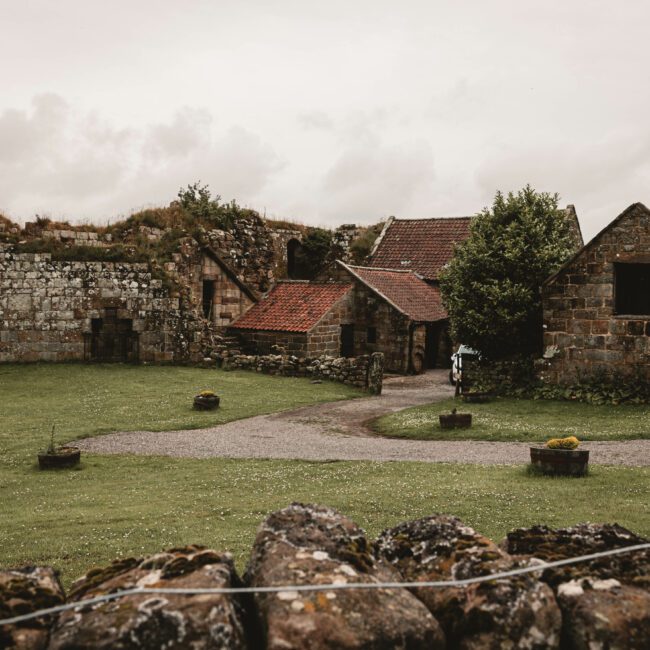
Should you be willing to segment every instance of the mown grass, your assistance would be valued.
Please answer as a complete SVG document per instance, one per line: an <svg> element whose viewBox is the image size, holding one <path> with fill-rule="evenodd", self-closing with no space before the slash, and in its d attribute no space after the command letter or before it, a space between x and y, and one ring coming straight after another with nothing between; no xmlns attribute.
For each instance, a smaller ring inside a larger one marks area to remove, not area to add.
<svg viewBox="0 0 650 650"><path fill-rule="evenodd" d="M0 454L35 452L47 445L52 424L56 425L57 441L62 442L112 431L152 430L156 431L199 428L266 413L289 409L324 401L331 401L360 396L361 392L339 383L329 382L314 384L303 378L279 378L248 372L228 372L188 367L156 366L136 366L116 364L51 364L15 365L0 365L0 402L3 426L0 431ZM192 397L203 389L211 389L221 396L221 407L215 411L195 411L192 407ZM34 460L21 455L20 462L29 464Z"/></svg>
<svg viewBox="0 0 650 650"><path fill-rule="evenodd" d="M496 540L515 527L535 524L568 525L582 521L615 521L645 535L650 535L650 469L594 466L586 479L554 479L528 475L524 467L412 463L312 462L85 455L77 470L40 472L35 466L35 452L47 442L49 422L57 421L63 440L107 430L186 428L320 400L357 395L343 386L260 376L250 373L225 373L186 368L98 366L0 366L0 412L2 416L0 487L0 567L48 563L61 570L65 585L90 568L119 557L149 553L193 542L232 552L240 568L245 564L257 527L266 514L293 501L316 502L334 506L353 518L372 535L398 522L436 512L452 513ZM187 399L202 388L213 388L224 397L224 410L214 413L197 413L190 410Z"/></svg>
<svg viewBox="0 0 650 650"><path fill-rule="evenodd" d="M573 435L583 441L642 439L650 439L650 406L622 405L595 405L572 402L500 398L485 404L468 404L452 399L407 409L379 418L372 423L372 427L377 434L392 437L428 440L471 440L543 442L550 438ZM439 425L438 415L449 412L454 408L463 413L473 413L472 427L468 429L442 430Z"/></svg>

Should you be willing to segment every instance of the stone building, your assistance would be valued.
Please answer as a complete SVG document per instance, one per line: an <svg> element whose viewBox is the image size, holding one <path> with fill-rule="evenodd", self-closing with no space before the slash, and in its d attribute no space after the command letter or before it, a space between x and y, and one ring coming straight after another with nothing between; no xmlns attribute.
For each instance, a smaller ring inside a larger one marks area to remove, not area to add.
<svg viewBox="0 0 650 650"><path fill-rule="evenodd" d="M271 291L234 323L228 330L241 340L244 351L248 353L264 355L274 352L280 352L301 357L338 356L341 350L344 326L353 323L351 292L353 283L324 283L301 281L280 281ZM354 356L351 354L341 354L341 356Z"/></svg>
<svg viewBox="0 0 650 650"><path fill-rule="evenodd" d="M322 273L317 282L281 282L242 317L233 323L229 331L239 337L245 351L251 354L266 354L279 350L298 356L314 357L323 354L332 356L353 357L380 352L384 354L386 369L397 373L420 372L426 368L444 365L450 354L449 344L439 346L447 315L441 304L439 292L411 271L401 271L352 266L339 261Z"/></svg>
<svg viewBox="0 0 650 650"><path fill-rule="evenodd" d="M544 319L544 335L546 366L543 372L544 379L558 383L574 381L577 373L590 374L600 368L610 372L630 373L636 368L650 378L650 211L643 204L637 203L630 206L563 265L558 272L546 280L542 288Z"/></svg>
<svg viewBox="0 0 650 650"><path fill-rule="evenodd" d="M389 217L371 252L369 265L374 267L414 271L428 283L438 284L439 272L449 261L453 255L455 245L464 241L469 237L472 217L433 218L423 219L400 219Z"/></svg>

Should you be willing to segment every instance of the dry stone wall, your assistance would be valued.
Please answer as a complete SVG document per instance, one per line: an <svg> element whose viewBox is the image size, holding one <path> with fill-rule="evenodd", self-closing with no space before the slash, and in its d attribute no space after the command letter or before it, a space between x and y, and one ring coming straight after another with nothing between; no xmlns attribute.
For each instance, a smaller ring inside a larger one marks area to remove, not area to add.
<svg viewBox="0 0 650 650"><path fill-rule="evenodd" d="M93 335L99 340L98 322L113 318L124 331L122 341L128 339L131 348L125 360L161 362L185 362L201 359L202 326L193 313L182 309L178 297L172 297L160 279L153 278L146 264L103 262L81 262L53 261L48 253L16 253L12 247L5 246L0 249L0 362L53 361L84 360L92 357Z"/></svg>
<svg viewBox="0 0 650 650"><path fill-rule="evenodd" d="M296 503L267 516L259 527L243 579L239 577L230 556L198 546L185 546L146 557L120 559L106 567L93 569L74 583L66 601L73 604L92 597L135 588L220 589L244 585L255 589L276 588L275 592L256 591L250 598L239 594L136 594L0 627L0 647L9 649L82 650L100 648L183 650L189 648L304 650L389 650L452 649L477 650L511 648L534 650L644 650L650 646L650 551L642 550L551 569L540 567L540 563L648 542L618 525L592 524L560 529L537 527L512 531L499 546L450 515L433 515L385 530L374 543L354 521L329 507ZM66 598L53 570L46 566L0 571L0 620L61 603ZM464 586L404 588L395 583L477 578L530 565L539 567L537 571ZM342 589L329 586L390 582L394 586L371 589ZM319 591L295 588L321 584Z"/></svg>
<svg viewBox="0 0 650 650"><path fill-rule="evenodd" d="M380 394L383 378L383 355L379 353L352 358L339 358L324 356L313 358L281 354L261 355L246 355L224 352L215 355L222 368L228 370L248 370L273 375L296 377L307 377L317 380L326 380L335 381L366 390L374 394Z"/></svg>

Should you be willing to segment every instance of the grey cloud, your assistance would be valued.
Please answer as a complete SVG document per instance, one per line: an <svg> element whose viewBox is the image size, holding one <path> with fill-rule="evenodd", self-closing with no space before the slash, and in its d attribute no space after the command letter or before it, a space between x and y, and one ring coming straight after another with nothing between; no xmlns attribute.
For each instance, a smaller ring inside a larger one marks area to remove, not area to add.
<svg viewBox="0 0 650 650"><path fill-rule="evenodd" d="M328 131L333 129L335 125L334 120L323 111L313 110L315 111L310 111L304 112L298 115L298 122L301 127L308 130L317 130Z"/></svg>
<svg viewBox="0 0 650 650"><path fill-rule="evenodd" d="M516 190L529 182L537 189L560 193L563 203L576 203L579 215L589 215L589 222L585 230L588 239L632 202L647 201L650 182L650 133L640 134L611 136L584 146L574 147L569 143L550 143L522 148L513 148L493 155L477 169L476 176L478 184L485 192ZM625 197L622 205L620 197Z"/></svg>
<svg viewBox="0 0 650 650"><path fill-rule="evenodd" d="M74 220L82 218L104 219L116 216L121 205L123 214L144 205L167 203L181 186L201 178L225 198L236 198L243 202L253 199L282 164L272 147L251 131L236 126L220 131L215 131L211 114L203 109L183 108L168 121L143 128L118 128L104 120L99 114L77 112L59 96L50 95L35 97L30 111L11 109L0 114L0 208L16 218L26 219L39 212Z"/></svg>
<svg viewBox="0 0 650 650"><path fill-rule="evenodd" d="M378 140L370 145L349 148L339 157L326 174L322 185L323 195L326 199L326 214L333 216L345 216L361 221L375 220L391 213L408 213L414 198L420 193L430 188L435 177L433 155L430 145L425 141L409 141L396 144L382 144Z"/></svg>

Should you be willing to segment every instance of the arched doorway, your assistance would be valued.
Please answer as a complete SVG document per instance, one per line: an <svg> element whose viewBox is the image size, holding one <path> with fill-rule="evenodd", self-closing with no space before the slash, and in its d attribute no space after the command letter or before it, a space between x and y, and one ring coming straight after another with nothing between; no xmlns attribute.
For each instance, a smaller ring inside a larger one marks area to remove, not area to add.
<svg viewBox="0 0 650 650"><path fill-rule="evenodd" d="M289 240L287 244L287 274L289 279L297 279L298 272L297 263L297 256L301 248L301 242L295 238Z"/></svg>

